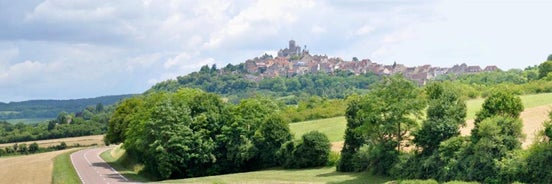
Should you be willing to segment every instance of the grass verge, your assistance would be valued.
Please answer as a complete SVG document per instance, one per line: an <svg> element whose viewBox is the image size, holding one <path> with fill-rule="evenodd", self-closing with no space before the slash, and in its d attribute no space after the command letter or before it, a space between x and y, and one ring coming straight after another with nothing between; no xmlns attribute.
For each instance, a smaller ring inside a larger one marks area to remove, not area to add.
<svg viewBox="0 0 552 184"><path fill-rule="evenodd" d="M133 160L128 157L124 149L120 148L118 145L117 147L107 150L100 155L100 157L126 178L132 181L143 182L147 182L151 180L144 176L138 174L143 167L143 165L137 163Z"/></svg>
<svg viewBox="0 0 552 184"><path fill-rule="evenodd" d="M55 157L54 160L52 178L52 183L55 184L70 184L81 183L81 181L79 177L72 164L71 160L70 155L75 152L79 150L78 149L76 150L64 153Z"/></svg>
<svg viewBox="0 0 552 184"><path fill-rule="evenodd" d="M174 180L166 180L161 183L321 183L344 184L356 184L373 183L375 184L384 183L391 180L391 179L383 177L371 175L365 172L359 173L348 173L336 172L334 167L321 167L323 168L299 169L290 169L286 170L282 169L272 169L259 171L239 173L214 176L203 177Z"/></svg>

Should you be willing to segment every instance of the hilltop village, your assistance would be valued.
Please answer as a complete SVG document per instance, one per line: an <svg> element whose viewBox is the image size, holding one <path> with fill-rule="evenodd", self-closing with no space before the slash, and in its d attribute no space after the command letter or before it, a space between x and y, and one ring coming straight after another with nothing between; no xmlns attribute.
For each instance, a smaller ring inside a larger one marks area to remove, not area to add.
<svg viewBox="0 0 552 184"><path fill-rule="evenodd" d="M262 56L247 60L245 63L245 68L249 74L245 77L249 79L257 81L263 78L284 77L288 77L310 73L324 72L325 73L332 73L339 70L352 72L357 75L367 73L372 73L380 75L402 74L406 77L417 82L419 85L423 85L428 81L440 75L449 74L457 74L487 72L501 70L496 66L487 66L483 68L479 66L469 66L464 63L459 65L455 65L451 68L441 67L434 67L427 65L412 67L408 67L402 64L384 65L373 62L369 59L365 59L359 60L355 58L351 61L346 61L338 57L329 57L325 55L311 55L304 45L303 49L299 46L297 46L294 40L290 40L288 48L278 50L278 56L274 57L266 54Z"/></svg>

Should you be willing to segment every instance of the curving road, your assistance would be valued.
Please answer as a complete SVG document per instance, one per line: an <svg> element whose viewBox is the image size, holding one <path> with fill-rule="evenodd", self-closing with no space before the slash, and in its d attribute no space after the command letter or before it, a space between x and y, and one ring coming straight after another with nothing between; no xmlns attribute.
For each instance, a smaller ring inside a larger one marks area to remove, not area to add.
<svg viewBox="0 0 552 184"><path fill-rule="evenodd" d="M111 148L107 147L101 148L94 148L82 150L71 154L71 160L74 167L75 168L80 179L83 184L98 184L102 183L106 184L125 183L132 183L128 179L121 175L102 159L98 156L103 152Z"/></svg>

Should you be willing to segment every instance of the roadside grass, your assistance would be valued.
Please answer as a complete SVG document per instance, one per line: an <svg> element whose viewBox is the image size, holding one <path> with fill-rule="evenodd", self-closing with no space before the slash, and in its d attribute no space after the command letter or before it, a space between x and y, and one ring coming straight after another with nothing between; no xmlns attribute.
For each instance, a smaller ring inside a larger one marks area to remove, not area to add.
<svg viewBox="0 0 552 184"><path fill-rule="evenodd" d="M52 183L55 184L70 184L81 183L81 181L79 177L72 164L71 160L70 155L81 149L75 149L75 150L61 154L55 157L54 160L52 176Z"/></svg>
<svg viewBox="0 0 552 184"><path fill-rule="evenodd" d="M323 168L299 169L271 169L259 171L223 175L203 177L174 180L166 180L161 183L321 183L344 184L356 184L373 183L375 184L384 183L392 179L379 176L374 176L366 172L358 173L348 173L336 172L334 167L321 167Z"/></svg>
<svg viewBox="0 0 552 184"><path fill-rule="evenodd" d="M138 174L142 169L143 165L139 164L133 160L128 157L124 149L120 148L120 145L111 149L107 150L100 155L100 157L126 178L132 181L143 182L147 182L151 180L145 176Z"/></svg>

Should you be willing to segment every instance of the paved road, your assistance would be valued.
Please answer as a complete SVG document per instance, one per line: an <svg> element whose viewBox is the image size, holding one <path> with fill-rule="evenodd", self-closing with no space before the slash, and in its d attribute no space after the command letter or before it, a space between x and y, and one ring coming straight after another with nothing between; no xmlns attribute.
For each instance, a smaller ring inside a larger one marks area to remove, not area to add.
<svg viewBox="0 0 552 184"><path fill-rule="evenodd" d="M102 159L98 156L105 151L111 148L103 147L105 148L92 148L79 151L71 154L71 159L72 163L76 170L83 184L99 184L103 183L105 184L126 183L130 183L130 181L120 174Z"/></svg>

